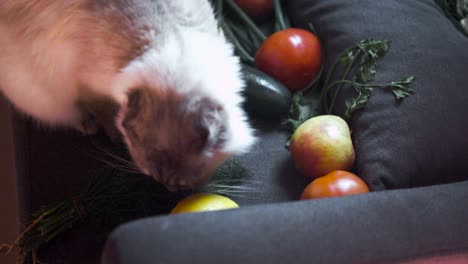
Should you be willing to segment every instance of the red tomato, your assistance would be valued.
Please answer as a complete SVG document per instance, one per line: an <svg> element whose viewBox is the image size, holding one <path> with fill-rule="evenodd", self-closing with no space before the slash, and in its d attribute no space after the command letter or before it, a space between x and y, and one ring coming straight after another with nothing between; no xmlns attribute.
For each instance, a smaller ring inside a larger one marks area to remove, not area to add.
<svg viewBox="0 0 468 264"><path fill-rule="evenodd" d="M266 39L257 52L255 58L256 67L281 82L292 91L295 91L303 89L314 80L320 71L322 63L322 51L319 39L315 35L308 31L302 29L288 28L288 29L276 32Z"/></svg>
<svg viewBox="0 0 468 264"><path fill-rule="evenodd" d="M237 4L248 16L254 20L259 21L257 20L262 20L268 17L273 13L274 7L274 1L272 0L234 0Z"/></svg>
<svg viewBox="0 0 468 264"><path fill-rule="evenodd" d="M369 192L369 188L364 181L354 174L346 171L336 170L324 176L318 178L311 182L305 189L301 196L301 200L321 198L328 197L333 197L350 195L354 194L367 193Z"/></svg>

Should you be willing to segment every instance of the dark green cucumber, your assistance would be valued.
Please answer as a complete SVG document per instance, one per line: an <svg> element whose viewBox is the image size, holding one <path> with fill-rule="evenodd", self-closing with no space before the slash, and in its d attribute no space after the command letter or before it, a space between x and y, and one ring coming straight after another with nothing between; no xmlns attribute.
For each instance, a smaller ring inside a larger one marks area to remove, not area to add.
<svg viewBox="0 0 468 264"><path fill-rule="evenodd" d="M263 72L253 67L243 64L242 67L243 77L246 82L246 86L243 93L245 97L244 107L248 114L253 117L272 120L278 120L287 117L290 109L292 96L290 91L281 83Z"/></svg>

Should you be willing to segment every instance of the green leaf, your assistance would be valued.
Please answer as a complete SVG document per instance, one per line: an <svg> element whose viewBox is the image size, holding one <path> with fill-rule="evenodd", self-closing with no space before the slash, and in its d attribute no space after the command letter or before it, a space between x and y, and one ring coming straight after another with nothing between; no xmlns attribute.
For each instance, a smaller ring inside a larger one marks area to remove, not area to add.
<svg viewBox="0 0 468 264"><path fill-rule="evenodd" d="M359 70L358 70L354 79L356 82L365 84L373 80L377 71L376 61L381 58L383 58L391 47L391 41L384 41L369 39L360 41L356 46L362 51L362 55Z"/></svg>
<svg viewBox="0 0 468 264"><path fill-rule="evenodd" d="M375 61L385 56L388 51L391 47L391 41L385 40L364 39L366 40L364 40L360 41L357 45L367 56L366 60L371 60Z"/></svg>
<svg viewBox="0 0 468 264"><path fill-rule="evenodd" d="M320 113L319 101L317 92L311 92L306 95L301 92L297 92L293 94L289 118L282 124L287 126L290 130L294 131L304 122L312 117L319 115Z"/></svg>
<svg viewBox="0 0 468 264"><path fill-rule="evenodd" d="M392 92L397 100L400 100L412 94L414 94L414 90L411 88L411 84L417 79L413 76L409 76L409 77L401 79L401 80L389 83L388 87L392 88Z"/></svg>
<svg viewBox="0 0 468 264"><path fill-rule="evenodd" d="M345 103L346 107L347 107L346 111L344 115L345 119L350 119L352 114L356 111L360 109L364 108L371 95L373 88L356 84L352 85L357 92L358 92L358 96L354 98L348 99Z"/></svg>
<svg viewBox="0 0 468 264"><path fill-rule="evenodd" d="M343 52L338 61L339 63L344 65L348 65L353 62L356 58L358 49L356 49L356 46L352 46L354 47L349 48Z"/></svg>
<svg viewBox="0 0 468 264"><path fill-rule="evenodd" d="M374 88L390 88L396 99L400 100L414 93L411 85L415 80L414 75L400 80L384 84L371 84L377 73L377 61L385 56L391 47L391 41L383 40L366 39L360 41L351 47L345 50L331 66L327 74L324 83L317 101L312 100L313 97L308 97L301 93L294 94L289 118L285 123L294 131L301 124L308 119L319 114L321 109L325 109L326 113L332 113L333 106L341 87L345 85L353 87L356 92L356 96L350 98L345 102L346 108L344 118L349 120L353 113L365 107L372 94ZM342 70L344 73L342 78L337 80L331 81L332 77L336 75L336 70ZM327 99L331 92L333 93L331 105L327 105ZM355 65L358 61L360 65ZM343 69L338 69L341 67L346 67ZM286 142L287 147L289 142Z"/></svg>
<svg viewBox="0 0 468 264"><path fill-rule="evenodd" d="M356 82L363 83L367 83L373 80L375 76L376 72L376 64L372 61L364 61L366 62L362 62L361 65L360 70L356 73L355 78L354 78Z"/></svg>

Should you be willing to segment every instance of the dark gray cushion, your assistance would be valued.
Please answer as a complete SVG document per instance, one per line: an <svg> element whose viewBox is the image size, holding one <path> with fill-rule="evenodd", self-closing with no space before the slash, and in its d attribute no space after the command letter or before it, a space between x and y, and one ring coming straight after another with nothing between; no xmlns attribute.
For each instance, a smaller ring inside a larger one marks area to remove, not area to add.
<svg viewBox="0 0 468 264"><path fill-rule="evenodd" d="M254 182L250 182L254 187L250 193L241 193L241 197L232 197L244 207L237 211L189 216L155 218L122 227L110 238L106 256L122 263L139 263L130 258L140 255L153 263L158 259L168 258L179 247L200 245L200 250L188 251L182 248L173 261L211 256L214 264L222 257L226 263L232 255L221 250L202 251L204 246L220 240L211 235L224 228L228 230L218 247L236 245L232 253L240 253L231 262L256 255L258 260L281 260L297 255L299 261L316 257L320 260L336 256L342 259L351 255L371 259L379 254L386 256L413 256L413 252L434 254L466 249L466 241L459 241L468 234L459 220L467 218L464 208L467 183L419 189L414 192L407 190L377 193L339 200L283 203L252 207L247 205L283 202L297 199L306 183L305 179L295 172L289 154L282 146L288 134L272 129L261 129L262 140L252 152L239 158L255 175ZM358 155L358 171L369 179L378 179L371 185L377 189L381 187L412 186L436 182L450 181L467 175L463 170L462 155L454 155L466 149L467 139L454 137L466 130L466 122L452 124L466 113L466 106L460 103L467 95L459 89L458 100L453 100L449 91L463 86L466 79L455 72L466 68L466 52L461 51L467 42L457 32L430 1L362 1L342 0L307 1L308 7L302 6L306 1L288 0L295 11L291 14L306 27L305 15L313 15L322 38L328 40L325 49L331 60L337 52L363 37L385 37L394 41L394 48L379 70L378 80L389 79L410 73L418 75L417 94L407 100L399 111L407 113L405 106L424 110L429 114L412 126L410 117L396 117L382 123L363 118L366 114L394 104L390 94L376 94L367 110L353 121L353 126L360 120L368 120L360 126L371 128L354 132ZM94 152L94 140L66 133L55 133L41 130L29 123L16 128L15 139L23 224L27 223L31 213L41 205L66 198L84 188L90 171L100 164L89 154ZM40 252L40 259L52 263L96 263L107 231L90 223L70 232ZM403 163L409 157L417 159L412 170L425 173L433 169L449 167L444 173L410 174L412 168L402 168L401 173L394 165L400 156ZM433 97L426 98L425 88L434 92L435 83L452 83L437 90L441 96L435 104ZM397 39L385 31L407 32L407 27L418 28L408 39ZM398 64L409 62L413 53L421 57L415 68ZM435 139L447 137L447 145L426 140L429 133ZM367 17L368 12L376 19L384 19L382 23L373 25L373 20ZM436 119L434 132L423 129ZM392 9L375 11L381 5L393 5ZM348 231L343 223L350 223L357 232ZM430 49L433 58L421 56L427 53L427 46L436 48ZM447 156L453 154L454 162L450 168ZM401 124L418 129L394 127L401 120ZM426 236L412 239L407 233L413 234ZM404 151L397 154L392 151L401 147ZM419 9L418 17L414 17L413 9ZM175 222L165 231L164 224ZM336 253L349 246L349 252ZM391 144L395 145L389 149L380 147ZM394 74L382 76L383 70ZM404 175L404 185L397 177ZM430 26L414 27L425 22ZM422 31L430 35L421 39ZM424 77L425 67L431 75ZM364 144L377 146L369 150ZM448 120L447 124L440 124L441 119ZM192 231L185 233L188 227L193 225ZM205 236L190 236L205 232ZM405 52L397 54L397 47ZM339 250L332 250L336 242ZM381 116L392 116L382 111ZM364 168L368 162L372 168ZM434 22L418 20L431 20L433 15ZM406 136L397 136L403 131ZM382 18L374 17L375 12ZM376 161L370 160L373 154ZM424 109L433 105L437 107ZM419 146L413 149L408 146Z"/></svg>
<svg viewBox="0 0 468 264"><path fill-rule="evenodd" d="M468 201L468 182L400 190L384 191L346 197L308 201L281 203L259 206L248 206L234 210L204 213L183 214L150 218L136 221L122 226L115 230L107 241L103 256L103 264L158 263L224 263L228 264L249 263L350 263L395 263L399 261L468 252L468 226L466 222L468 211L458 203Z"/></svg>
<svg viewBox="0 0 468 264"><path fill-rule="evenodd" d="M410 187L455 181L467 177L468 163L468 74L468 38L458 31L433 0L389 1L357 0L290 0L291 16L298 26L307 28L311 22L323 43L327 67L332 64L342 51L362 39L370 38L391 40L393 44L389 53L378 65L378 71L375 82L380 83L396 80L409 75L415 75L417 79L413 87L416 92L398 105L389 91L376 89L366 108L356 113L351 122L356 153L356 172L375 190ZM353 93L352 89L345 89L339 96L336 112L342 115L344 102Z"/></svg>
<svg viewBox="0 0 468 264"><path fill-rule="evenodd" d="M103 256L104 263L360 263L392 263L434 256L467 252L468 229L465 224L468 213L459 202L467 201L468 181L451 184L377 192L349 197L248 206L243 202L240 209L218 212L156 217L136 221L122 226L115 230L107 241ZM434 184L466 179L468 166L468 121L467 88L468 41L443 14L436 4L429 0L396 1L334 0L289 0L291 16L302 28L312 22L324 44L327 66L346 48L364 38L388 39L393 42L393 49L379 65L376 82L395 80L410 74L416 75L418 79L414 86L416 94L397 105L390 92L376 90L366 109L356 114L351 122L357 155L356 171L376 190ZM267 187L268 193L278 187L275 195L269 196L274 201L293 199L300 191L296 173L291 171L291 161L287 153L276 146L285 138L281 133L264 134L261 142L253 152L241 157L244 162ZM342 103L351 93L346 90L338 99ZM337 107L337 113L342 113L343 107ZM257 197L263 198L259 188Z"/></svg>

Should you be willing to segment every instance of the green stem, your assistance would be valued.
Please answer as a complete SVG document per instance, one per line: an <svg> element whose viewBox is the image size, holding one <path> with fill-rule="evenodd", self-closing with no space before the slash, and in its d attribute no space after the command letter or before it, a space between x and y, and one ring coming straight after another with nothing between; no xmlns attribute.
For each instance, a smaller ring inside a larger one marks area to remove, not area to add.
<svg viewBox="0 0 468 264"><path fill-rule="evenodd" d="M319 80L320 80L323 73L324 68L323 65L322 66L318 74L314 80L301 91L304 93L305 93L314 87L315 87Z"/></svg>
<svg viewBox="0 0 468 264"><path fill-rule="evenodd" d="M59 228L55 230L56 231L52 233L46 238L46 242L50 241L55 238L61 234L65 231L72 228L75 222L71 222L71 223L64 225L63 225Z"/></svg>
<svg viewBox="0 0 468 264"><path fill-rule="evenodd" d="M45 216L59 213L60 212L67 208L67 203L66 201L62 201L62 202L50 206L44 207L46 206L41 207L36 213L36 215L33 214L33 217L36 217L44 215Z"/></svg>
<svg viewBox="0 0 468 264"><path fill-rule="evenodd" d="M38 228L42 230L47 229L50 227L53 227L62 222L64 222L64 219L66 219L70 217L78 214L75 210L73 204L74 203L70 201L66 206L67 207L63 208L67 210L56 214L49 217L44 218L41 222L39 227Z"/></svg>
<svg viewBox="0 0 468 264"><path fill-rule="evenodd" d="M246 50L248 54L249 54L253 53L251 51L256 49L257 48L253 47L254 45L251 40L251 38L246 31L249 31L247 27L247 29L243 28L238 25L237 25L231 21L226 21L227 26L231 29L231 31L242 46Z"/></svg>
<svg viewBox="0 0 468 264"><path fill-rule="evenodd" d="M244 22L245 23L249 26L258 37L264 41L266 38L266 36L256 25L242 10L233 0L225 0L228 5L233 9Z"/></svg>
<svg viewBox="0 0 468 264"><path fill-rule="evenodd" d="M239 54L239 56L247 62L251 64L255 63L254 62L254 59L245 49L236 37L229 26L225 23L222 26L223 31L230 40L232 41L236 48Z"/></svg>
<svg viewBox="0 0 468 264"><path fill-rule="evenodd" d="M284 16L284 12L283 12L281 4L281 0L274 0L274 7L276 19L277 22L280 30L284 30L288 28L288 27L286 24Z"/></svg>
<svg viewBox="0 0 468 264"><path fill-rule="evenodd" d="M372 84L374 83L369 84L355 83L359 85L359 86L366 87L375 87L382 88L387 87L392 85L389 84Z"/></svg>
<svg viewBox="0 0 468 264"><path fill-rule="evenodd" d="M71 214L69 215L64 215L60 217L55 218L53 222L51 222L47 225L42 225L38 227L39 230L42 236L49 236L50 233L63 225L64 225L75 222L79 220L82 220L77 217Z"/></svg>
<svg viewBox="0 0 468 264"><path fill-rule="evenodd" d="M277 20L276 22L275 20L274 27L274 31L276 32L281 31L285 28L282 28L282 27Z"/></svg>
<svg viewBox="0 0 468 264"><path fill-rule="evenodd" d="M254 50L257 51L260 47L262 44L262 40L258 38L258 36L249 28L246 29L247 33L247 34L252 43Z"/></svg>
<svg viewBox="0 0 468 264"><path fill-rule="evenodd" d="M373 84L375 83L367 84L359 83L355 81L349 80L339 80L332 82L329 86L330 88L337 85L344 84L348 84L355 85L359 87L377 87L382 88L390 86L390 84Z"/></svg>
<svg viewBox="0 0 468 264"><path fill-rule="evenodd" d="M328 87L329 89L337 85L345 84L349 84L353 85L358 84L356 85L361 85L361 84L354 82L356 81L346 80L339 80L332 82Z"/></svg>
<svg viewBox="0 0 468 264"><path fill-rule="evenodd" d="M216 10L215 11L218 16L219 17L223 16L222 15L223 6L224 0L217 0L215 6Z"/></svg>
<svg viewBox="0 0 468 264"><path fill-rule="evenodd" d="M323 89L325 90L329 90L333 87L337 85L348 84L355 85L356 83L356 82L348 80L338 80L333 82L325 88ZM325 97L322 96L327 93L325 92L324 94L323 91L320 97L320 102L322 102L322 106L324 110L325 113L329 114L328 109L328 108L325 101ZM334 101L333 99L331 106L332 107L333 107Z"/></svg>
<svg viewBox="0 0 468 264"><path fill-rule="evenodd" d="M347 79L349 74L357 59L360 56L361 50L358 50L354 58L351 62L346 69L344 74L342 80L346 80ZM331 113L333 108L338 94L340 89L343 86L339 85L336 89L331 102L327 110L327 114L329 114Z"/></svg>
<svg viewBox="0 0 468 264"><path fill-rule="evenodd" d="M332 75L335 70L335 69L338 64L339 60L338 60L334 62L330 68L325 79L324 85L320 95L319 102L323 103L322 104L322 108L326 110L325 106L327 102L326 101L325 102L326 98L325 96L328 91L328 85Z"/></svg>
<svg viewBox="0 0 468 264"><path fill-rule="evenodd" d="M46 239L43 237L39 237L30 240L22 245L19 251L23 256L26 256L35 250L36 250L41 246L47 243L47 239ZM24 263L30 263L28 262L21 262Z"/></svg>

